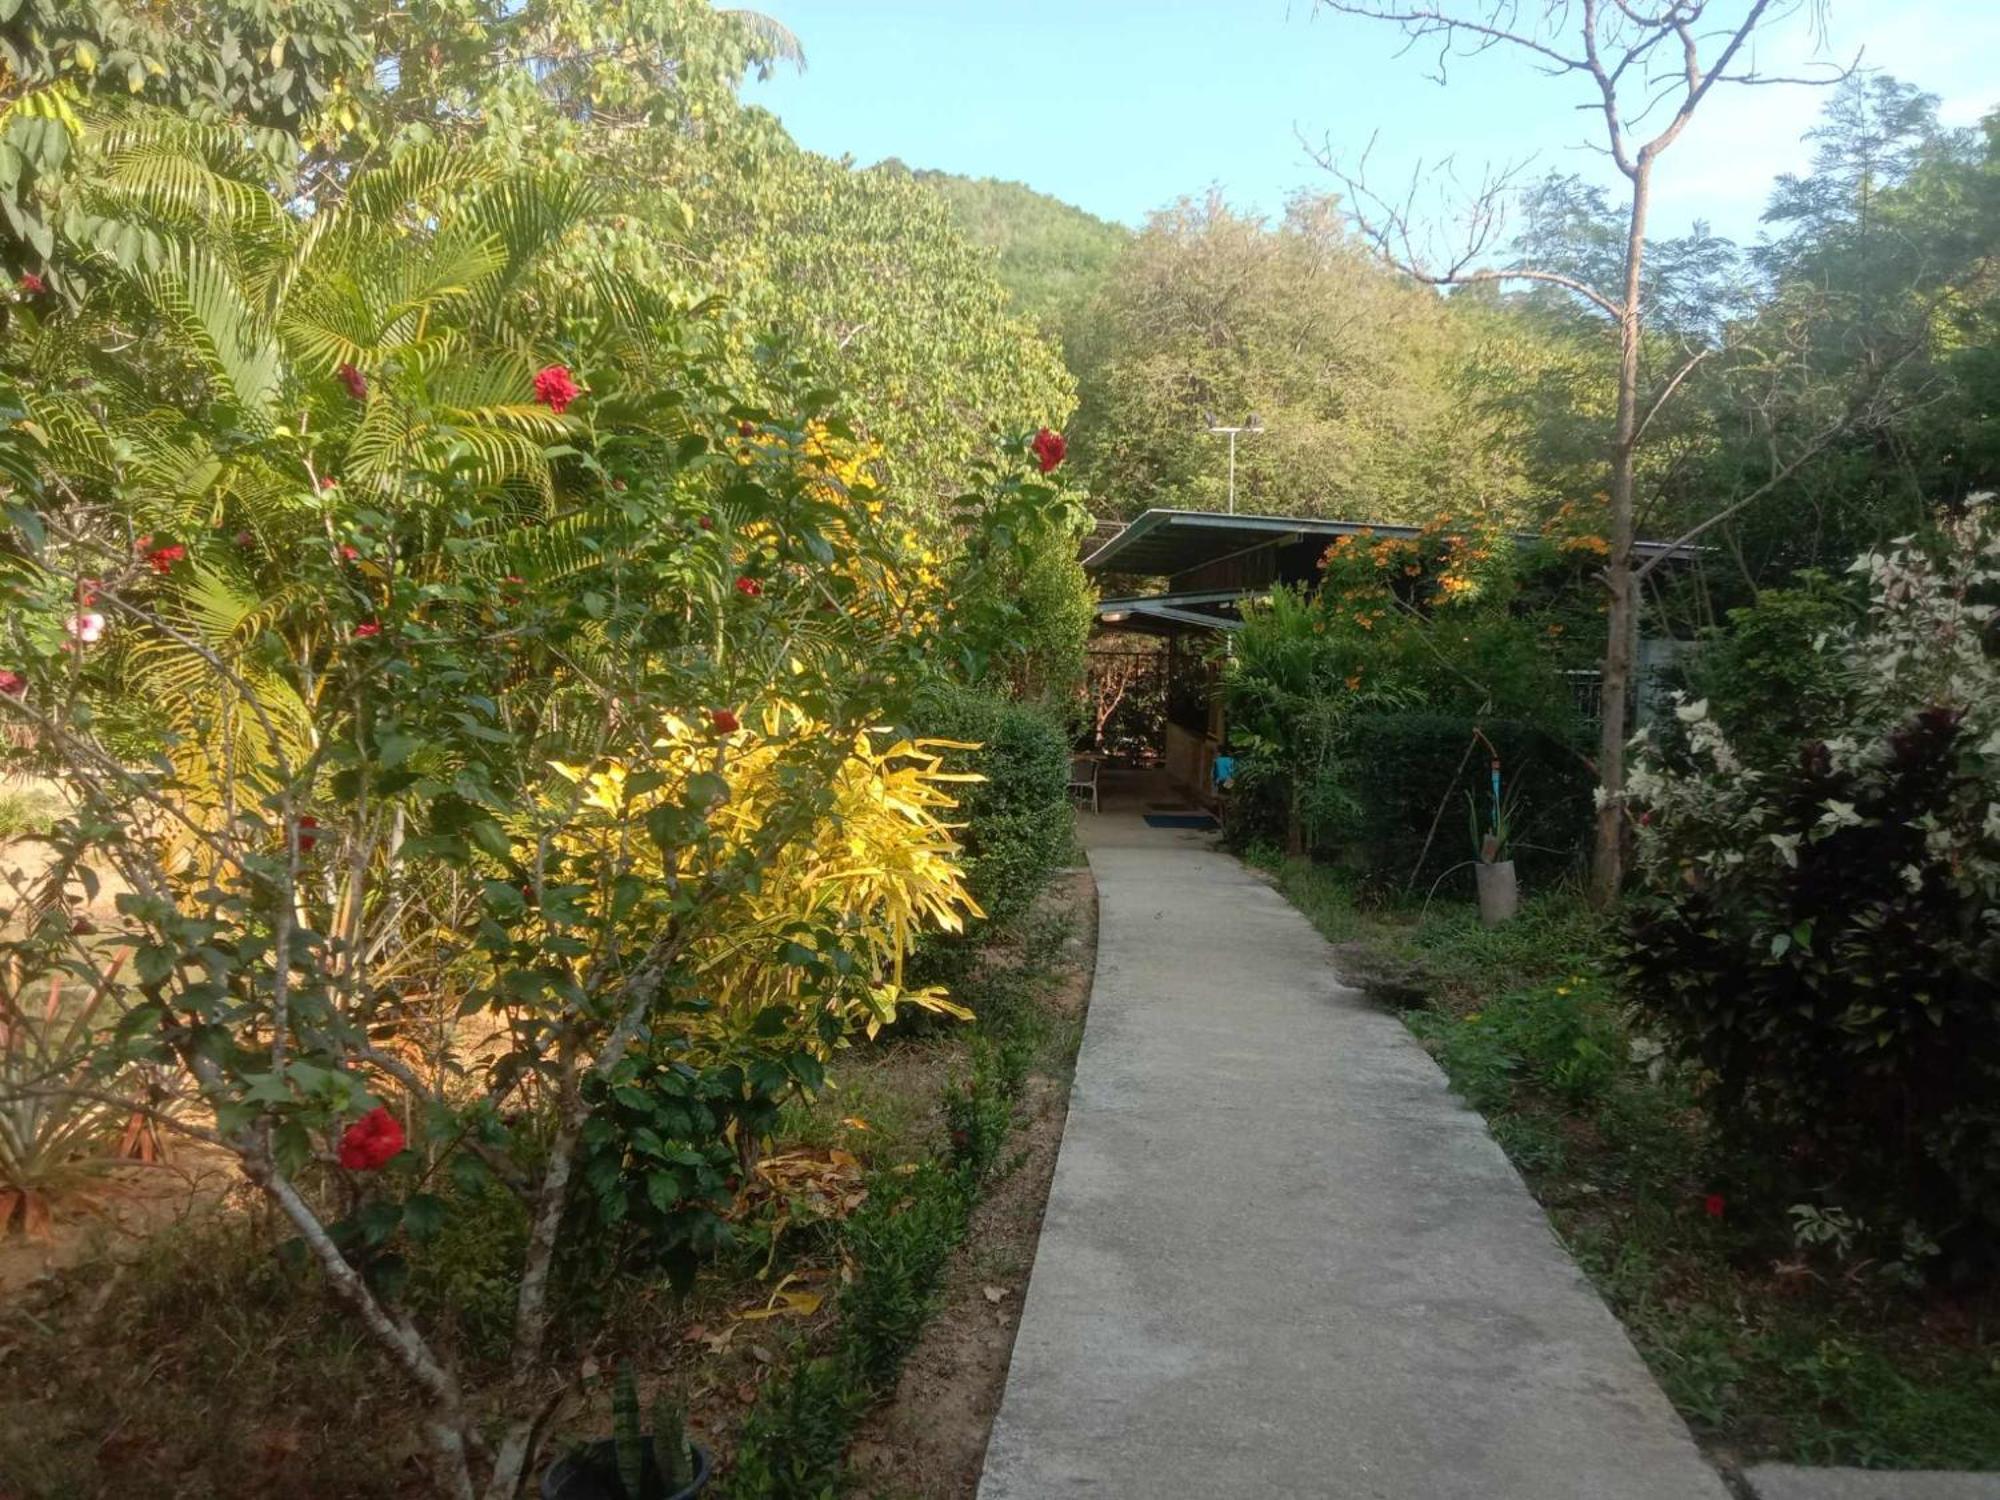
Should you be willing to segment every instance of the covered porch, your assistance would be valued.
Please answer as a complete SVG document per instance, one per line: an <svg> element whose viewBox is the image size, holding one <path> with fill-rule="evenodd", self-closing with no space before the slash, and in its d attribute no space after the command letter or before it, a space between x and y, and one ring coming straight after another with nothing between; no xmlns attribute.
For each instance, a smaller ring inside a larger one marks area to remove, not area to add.
<svg viewBox="0 0 2000 1500"><path fill-rule="evenodd" d="M1211 809L1215 804L1213 765L1224 744L1225 722L1217 647L1240 622L1211 615L1174 618L1145 601L1103 600L1088 655L1096 729L1089 752L1100 766L1100 798L1115 790L1122 804L1140 798L1158 804L1177 797L1180 803Z"/></svg>

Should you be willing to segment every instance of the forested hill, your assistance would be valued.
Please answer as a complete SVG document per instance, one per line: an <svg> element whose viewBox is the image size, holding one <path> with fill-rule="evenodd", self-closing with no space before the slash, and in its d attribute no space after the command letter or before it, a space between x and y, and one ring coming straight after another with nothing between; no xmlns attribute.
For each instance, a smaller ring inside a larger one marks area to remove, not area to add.
<svg viewBox="0 0 2000 1500"><path fill-rule="evenodd" d="M1014 299L1017 308L1059 339L1071 320L1104 283L1118 254L1132 238L1131 231L1017 182L971 178L925 169L912 171L913 178L944 197L960 230L975 243L996 253L998 277Z"/></svg>
<svg viewBox="0 0 2000 1500"><path fill-rule="evenodd" d="M1071 465L1098 515L1131 517L1150 505L1222 510L1231 504L1228 446L1206 428L1259 415L1262 430L1238 444L1233 500L1238 511L1419 522L1444 509L1528 530L1561 513L1588 519L1601 504L1617 352L1614 328L1590 305L1545 287L1471 288L1446 298L1397 276L1352 232L1331 195L1302 191L1269 216L1211 193L1178 199L1131 231L1021 185L918 170L909 176L943 197L958 235L989 251L1014 307L1060 345L1079 403L1069 422ZM2000 485L2000 108L1970 129L1941 121L1938 98L1903 80L1875 74L1833 90L1806 138L1811 166L1774 183L1758 241L1738 246L1702 226L1648 246L1643 364L1649 401L1666 393L1637 464L1648 530L1672 537L1727 509L1712 538L1744 598L1805 568L1840 568L1861 550L1926 526L1935 508ZM1584 179L1558 172L1528 186L1505 258L1603 285L1615 278L1624 227L1615 203Z"/></svg>

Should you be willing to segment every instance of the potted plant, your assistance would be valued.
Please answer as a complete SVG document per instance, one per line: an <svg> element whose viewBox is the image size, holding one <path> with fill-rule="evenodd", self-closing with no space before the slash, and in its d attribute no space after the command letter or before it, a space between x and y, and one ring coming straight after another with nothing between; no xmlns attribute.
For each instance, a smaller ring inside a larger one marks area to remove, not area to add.
<svg viewBox="0 0 2000 1500"><path fill-rule="evenodd" d="M1511 842L1512 798L1502 799L1500 764L1496 758L1491 765L1492 805L1490 818L1482 819L1475 794L1467 792L1469 824L1475 854L1474 867L1481 924L1494 927L1517 915L1519 895Z"/></svg>
<svg viewBox="0 0 2000 1500"><path fill-rule="evenodd" d="M684 1410L662 1393L655 1395L650 1435L641 1428L637 1385L629 1362L620 1362L613 1397L613 1436L578 1448L558 1459L545 1473L541 1485L542 1500L691 1500L707 1487L712 1471L708 1452L687 1438Z"/></svg>

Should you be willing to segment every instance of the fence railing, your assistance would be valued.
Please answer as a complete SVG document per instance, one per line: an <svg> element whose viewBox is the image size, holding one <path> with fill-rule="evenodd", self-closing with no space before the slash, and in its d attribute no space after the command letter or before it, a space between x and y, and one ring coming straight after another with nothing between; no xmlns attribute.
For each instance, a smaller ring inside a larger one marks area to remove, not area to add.
<svg viewBox="0 0 2000 1500"><path fill-rule="evenodd" d="M1580 714L1594 724L1602 721L1602 691L1601 672L1596 669L1571 669L1564 672L1575 704Z"/></svg>

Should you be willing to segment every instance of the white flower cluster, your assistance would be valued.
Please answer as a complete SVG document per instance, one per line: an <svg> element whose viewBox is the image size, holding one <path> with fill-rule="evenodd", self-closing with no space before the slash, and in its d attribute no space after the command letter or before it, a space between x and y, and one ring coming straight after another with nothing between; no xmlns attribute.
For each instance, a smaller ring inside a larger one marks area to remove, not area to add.
<svg viewBox="0 0 2000 1500"><path fill-rule="evenodd" d="M1908 536L1852 565L1868 582L1871 603L1864 621L1821 638L1816 648L1833 656L1848 687L1849 717L1818 751L1829 773L1878 771L1892 753L1891 737L1927 709L1955 715L1970 799L1957 803L1967 814L1924 826L1926 857L1957 884L1970 883L2000 893L2000 662L1987 653L2000 591L2000 523L1990 496L1977 496L1944 529L1939 544L1928 548ZM1700 886L1760 861L1797 868L1801 849L1863 823L1862 815L1851 802L1828 798L1805 825L1771 801L1771 775L1746 765L1705 702L1679 696L1674 709L1691 766L1671 769L1647 735L1637 738L1627 800L1639 812L1641 867L1674 883ZM1921 889L1926 871L1913 865L1897 872L1912 891Z"/></svg>

